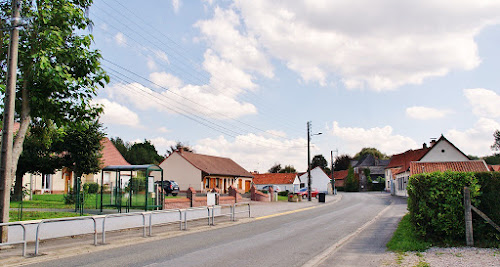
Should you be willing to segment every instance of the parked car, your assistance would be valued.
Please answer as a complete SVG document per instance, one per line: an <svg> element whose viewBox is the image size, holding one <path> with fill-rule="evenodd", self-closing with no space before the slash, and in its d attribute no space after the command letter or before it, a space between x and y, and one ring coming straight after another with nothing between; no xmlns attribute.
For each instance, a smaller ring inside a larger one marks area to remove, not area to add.
<svg viewBox="0 0 500 267"><path fill-rule="evenodd" d="M275 192L279 192L281 191L279 187L280 186L274 185L267 185L263 187L262 190L269 191L270 188L272 187L274 191Z"/></svg>
<svg viewBox="0 0 500 267"><path fill-rule="evenodd" d="M301 188L297 194L303 198L304 199L308 197L308 192L307 187L303 187L305 188ZM312 188L311 194L311 198L312 197L318 198L319 190L315 188Z"/></svg>
<svg viewBox="0 0 500 267"><path fill-rule="evenodd" d="M179 187L177 183L175 181L171 180L164 180L163 183L162 187L164 191L164 193L167 197L169 194L173 194L171 195L176 197L179 192ZM161 185L162 182L161 181L157 181L155 182L159 185Z"/></svg>

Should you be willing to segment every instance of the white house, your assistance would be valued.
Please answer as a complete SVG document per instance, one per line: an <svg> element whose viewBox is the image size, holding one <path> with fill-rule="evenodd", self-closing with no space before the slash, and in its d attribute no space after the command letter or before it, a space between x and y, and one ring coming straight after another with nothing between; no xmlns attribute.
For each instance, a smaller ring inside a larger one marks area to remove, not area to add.
<svg viewBox="0 0 500 267"><path fill-rule="evenodd" d="M264 186L269 185L275 185L279 187L281 191L297 192L300 188L300 180L297 173L266 173L262 174L254 174L253 182L258 190L262 190Z"/></svg>
<svg viewBox="0 0 500 267"><path fill-rule="evenodd" d="M332 192L331 189L331 179L319 166L311 170L311 186L312 188L316 188L321 193L325 193ZM306 172L302 174L299 177L301 184L300 188L304 187L308 187L308 173Z"/></svg>
<svg viewBox="0 0 500 267"><path fill-rule="evenodd" d="M250 189L253 175L247 171L231 159L227 158L199 154L183 151L176 151L170 155L159 165L163 170L164 180L173 180L177 182L181 191L186 191L189 187L193 187L197 192L206 192L215 188L220 189L222 193L226 193L230 185L234 185L242 192L248 192ZM156 180L160 180L159 174L153 174Z"/></svg>
<svg viewBox="0 0 500 267"><path fill-rule="evenodd" d="M390 190L392 194L403 196L407 196L407 192L406 188L411 175L424 172L443 171L449 170L454 171L488 171L488 167L482 160L478 161L472 161L461 151L442 135L437 141L432 141L430 148L424 143L423 148L415 150L409 150L400 154L394 155L385 169L386 189Z"/></svg>

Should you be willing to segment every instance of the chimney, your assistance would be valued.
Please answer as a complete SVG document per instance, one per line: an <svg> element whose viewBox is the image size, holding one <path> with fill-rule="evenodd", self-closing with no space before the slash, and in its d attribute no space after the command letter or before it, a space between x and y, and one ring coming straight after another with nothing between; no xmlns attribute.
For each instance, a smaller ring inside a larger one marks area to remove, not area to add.
<svg viewBox="0 0 500 267"><path fill-rule="evenodd" d="M427 144L425 143L423 143L423 148L426 149L427 148Z"/></svg>
<svg viewBox="0 0 500 267"><path fill-rule="evenodd" d="M436 144L436 140L434 139L430 141L430 147L432 147Z"/></svg>

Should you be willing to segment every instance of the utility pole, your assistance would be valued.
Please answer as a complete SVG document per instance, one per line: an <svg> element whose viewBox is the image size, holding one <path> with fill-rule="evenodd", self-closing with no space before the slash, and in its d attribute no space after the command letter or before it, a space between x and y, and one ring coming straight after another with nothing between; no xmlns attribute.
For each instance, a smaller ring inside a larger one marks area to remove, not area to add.
<svg viewBox="0 0 500 267"><path fill-rule="evenodd" d="M12 0L12 25L8 55L7 76L7 84L4 101L4 110L2 134L1 152L0 157L0 215L1 213L0 223L5 223L9 222L10 196L12 169L13 132L14 124L15 98L17 75L18 47L19 31L17 27L20 20L19 5L19 0ZM1 233L1 242L3 243L7 242L8 236L7 227L3 227L0 229Z"/></svg>
<svg viewBox="0 0 500 267"><path fill-rule="evenodd" d="M308 162L307 164L308 168L308 201L311 201L311 179L310 160L310 139L311 135L310 130L310 121L308 121L307 124L307 140L308 146L307 144Z"/></svg>
<svg viewBox="0 0 500 267"><path fill-rule="evenodd" d="M332 184L333 194L336 195L335 181L334 172L334 164L335 166L334 162L333 153L334 152L332 149L331 154L331 174ZM334 150L336 151L338 157L338 149Z"/></svg>

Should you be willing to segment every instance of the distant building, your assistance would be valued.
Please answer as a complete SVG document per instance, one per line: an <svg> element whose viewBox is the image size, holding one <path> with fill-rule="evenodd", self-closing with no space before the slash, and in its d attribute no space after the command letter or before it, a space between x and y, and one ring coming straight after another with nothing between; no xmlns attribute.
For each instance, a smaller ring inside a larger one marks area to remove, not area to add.
<svg viewBox="0 0 500 267"><path fill-rule="evenodd" d="M227 158L200 154L178 150L171 154L159 165L163 170L164 176L164 180L173 180L177 182L181 191L186 191L189 187L193 187L197 192L206 192L215 188L220 189L222 193L226 193L229 187L233 185L242 192L248 192L250 189L253 175L231 159ZM156 180L160 180L159 174L154 174Z"/></svg>
<svg viewBox="0 0 500 267"><path fill-rule="evenodd" d="M312 188L316 188L321 193L326 193L331 192L331 188L332 186L330 177L318 166L311 170L311 186ZM299 175L300 183L300 188L307 187L308 185L308 173L306 172Z"/></svg>
<svg viewBox="0 0 500 267"><path fill-rule="evenodd" d="M281 191L297 192L300 188L300 180L297 173L266 173L262 174L254 174L253 182L257 189L261 190L264 186L271 185L275 185L279 187Z"/></svg>
<svg viewBox="0 0 500 267"><path fill-rule="evenodd" d="M365 174L365 169L368 169L370 172L370 180L377 181L379 177L384 177L385 175L384 168L388 165L390 160L381 160L375 157L371 154L367 154L357 161L351 161L351 165L354 169L355 176L359 178L359 185L361 191L365 191L369 189L368 183L369 179Z"/></svg>

